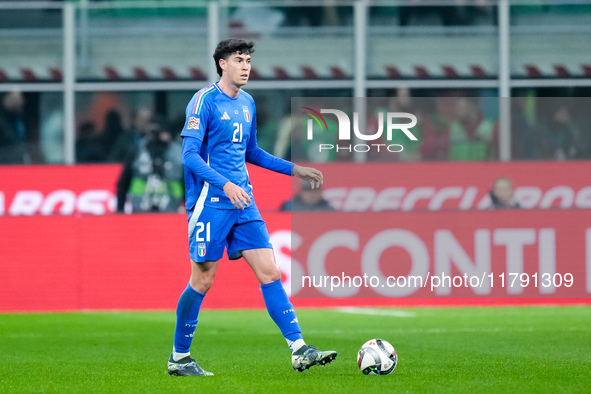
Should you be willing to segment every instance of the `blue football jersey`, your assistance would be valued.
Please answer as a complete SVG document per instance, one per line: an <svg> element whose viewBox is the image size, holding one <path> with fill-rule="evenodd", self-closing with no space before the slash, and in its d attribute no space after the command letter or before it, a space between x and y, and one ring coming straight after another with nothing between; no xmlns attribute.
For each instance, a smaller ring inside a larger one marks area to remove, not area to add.
<svg viewBox="0 0 591 394"><path fill-rule="evenodd" d="M256 116L254 100L249 94L241 90L236 98L230 97L224 93L216 82L202 89L193 96L186 109L186 120L181 136L195 138L201 141L200 156L211 168L223 177L241 187L255 203L245 161L246 150L256 148ZM222 185L211 185L185 166L186 207L191 210L198 201L205 206L223 209L236 209L221 189Z"/></svg>

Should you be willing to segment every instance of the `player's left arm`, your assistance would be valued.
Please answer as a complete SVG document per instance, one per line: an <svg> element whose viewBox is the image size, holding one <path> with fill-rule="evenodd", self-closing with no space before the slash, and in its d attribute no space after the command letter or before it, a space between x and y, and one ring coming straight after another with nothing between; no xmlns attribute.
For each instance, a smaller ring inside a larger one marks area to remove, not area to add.
<svg viewBox="0 0 591 394"><path fill-rule="evenodd" d="M267 152L258 146L256 136L256 112L253 118L253 130L250 136L246 150L245 158L246 162L280 173L291 176L296 176L303 180L311 182L313 188L318 188L323 182L323 177L321 172L314 168L300 166L288 161L275 156Z"/></svg>

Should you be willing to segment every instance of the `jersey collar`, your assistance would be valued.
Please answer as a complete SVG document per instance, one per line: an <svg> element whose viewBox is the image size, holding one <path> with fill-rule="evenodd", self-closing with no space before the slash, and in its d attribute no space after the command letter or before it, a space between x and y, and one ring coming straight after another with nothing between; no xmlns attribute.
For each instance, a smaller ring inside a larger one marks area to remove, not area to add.
<svg viewBox="0 0 591 394"><path fill-rule="evenodd" d="M214 85L219 92L229 99L233 100L237 100L240 96L242 92L242 89L239 90L239 93L237 97L235 98L229 96L219 87L218 82L215 82Z"/></svg>

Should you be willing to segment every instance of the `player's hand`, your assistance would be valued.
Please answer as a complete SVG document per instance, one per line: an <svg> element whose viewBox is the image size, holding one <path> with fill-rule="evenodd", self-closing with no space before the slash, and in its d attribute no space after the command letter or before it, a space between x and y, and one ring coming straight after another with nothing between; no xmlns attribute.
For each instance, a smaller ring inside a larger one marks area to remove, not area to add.
<svg viewBox="0 0 591 394"><path fill-rule="evenodd" d="M320 188L323 182L323 176L322 172L314 168L295 165L293 169L293 175L303 180L311 182L311 187L312 189L316 188Z"/></svg>
<svg viewBox="0 0 591 394"><path fill-rule="evenodd" d="M244 209L252 202L250 197L243 189L232 182L228 181L223 187L223 191L237 209Z"/></svg>

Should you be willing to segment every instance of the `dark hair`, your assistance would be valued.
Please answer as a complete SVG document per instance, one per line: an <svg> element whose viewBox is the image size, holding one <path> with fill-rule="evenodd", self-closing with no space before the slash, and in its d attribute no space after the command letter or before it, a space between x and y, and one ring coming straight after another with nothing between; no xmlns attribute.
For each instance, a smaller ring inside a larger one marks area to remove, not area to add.
<svg viewBox="0 0 591 394"><path fill-rule="evenodd" d="M235 53L249 55L254 53L254 44L252 41L248 42L240 39L228 39L219 42L213 55L216 66L217 72L220 77L222 76L222 70L219 64L220 59L227 60L231 55Z"/></svg>

